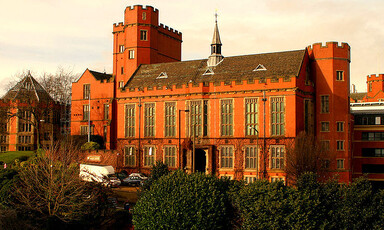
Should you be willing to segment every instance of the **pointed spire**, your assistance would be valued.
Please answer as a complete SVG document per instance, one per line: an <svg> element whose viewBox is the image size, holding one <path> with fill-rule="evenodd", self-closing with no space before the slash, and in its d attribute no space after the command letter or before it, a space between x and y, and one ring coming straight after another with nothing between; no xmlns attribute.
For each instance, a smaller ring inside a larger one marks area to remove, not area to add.
<svg viewBox="0 0 384 230"><path fill-rule="evenodd" d="M215 14L215 25L213 37L211 46L212 45L222 45L220 38L220 37L217 21L217 11Z"/></svg>
<svg viewBox="0 0 384 230"><path fill-rule="evenodd" d="M208 59L207 63L208 67L215 66L219 64L224 58L221 53L221 47L222 45L219 32L217 21L217 11L215 14L215 25L213 37L211 45L211 54Z"/></svg>

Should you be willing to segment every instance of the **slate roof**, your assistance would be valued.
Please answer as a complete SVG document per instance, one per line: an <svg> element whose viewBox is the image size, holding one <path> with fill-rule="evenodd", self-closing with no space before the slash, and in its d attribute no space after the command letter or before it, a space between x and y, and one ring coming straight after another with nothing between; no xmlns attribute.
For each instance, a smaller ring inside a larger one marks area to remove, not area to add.
<svg viewBox="0 0 384 230"><path fill-rule="evenodd" d="M191 82L195 83L206 82L215 82L220 81L257 79L262 77L271 78L269 77L298 76L305 54L306 50L298 50L296 51L291 51L239 56L227 57L220 63L216 66L211 68L214 74L210 75L203 75L207 69L207 59L199 60L176 62L155 64L143 65L139 66L128 82L125 87L130 88L149 86L176 85L185 84ZM256 71L252 71L260 64L264 66L267 70ZM162 77L157 79L161 73L165 73L167 78Z"/></svg>
<svg viewBox="0 0 384 230"><path fill-rule="evenodd" d="M94 76L96 80L108 80L113 77L112 76L111 74L102 73L90 70L88 71Z"/></svg>
<svg viewBox="0 0 384 230"><path fill-rule="evenodd" d="M49 101L53 101L52 97L48 94L42 86L34 79L30 73L29 72L26 76L7 92L2 98L4 100L30 100L45 101L45 102Z"/></svg>
<svg viewBox="0 0 384 230"><path fill-rule="evenodd" d="M365 92L363 93L351 93L350 96L352 99L358 101L356 100L360 100L364 99L364 97L368 94Z"/></svg>

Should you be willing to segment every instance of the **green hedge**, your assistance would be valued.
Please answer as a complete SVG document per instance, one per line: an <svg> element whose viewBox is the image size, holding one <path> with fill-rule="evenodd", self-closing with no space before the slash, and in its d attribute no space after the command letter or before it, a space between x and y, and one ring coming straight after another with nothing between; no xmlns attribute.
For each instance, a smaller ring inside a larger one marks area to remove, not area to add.
<svg viewBox="0 0 384 230"><path fill-rule="evenodd" d="M230 218L229 217L228 197L221 180L215 177L199 173L191 174L187 174L181 171L177 171L167 175L163 176L153 183L149 190L144 191L134 208L133 217L133 222L136 229L170 229L199 229L203 230L222 229L226 229L229 225Z"/></svg>

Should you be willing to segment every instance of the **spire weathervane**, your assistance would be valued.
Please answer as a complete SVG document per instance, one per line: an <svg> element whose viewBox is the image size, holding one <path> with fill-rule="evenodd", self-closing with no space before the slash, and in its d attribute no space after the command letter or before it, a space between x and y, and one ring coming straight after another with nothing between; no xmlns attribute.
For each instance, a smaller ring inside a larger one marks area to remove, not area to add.
<svg viewBox="0 0 384 230"><path fill-rule="evenodd" d="M218 65L224 58L221 53L221 48L222 44L220 38L218 26L217 21L218 14L217 13L217 9L215 12L215 24L213 37L211 45L211 54L208 59L207 64L209 67Z"/></svg>

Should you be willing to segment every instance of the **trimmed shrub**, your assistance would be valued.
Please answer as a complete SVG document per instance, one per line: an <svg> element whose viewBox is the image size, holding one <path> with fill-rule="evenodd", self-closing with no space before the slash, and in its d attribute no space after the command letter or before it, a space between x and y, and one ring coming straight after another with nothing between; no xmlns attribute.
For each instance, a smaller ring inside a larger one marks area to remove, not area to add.
<svg viewBox="0 0 384 230"><path fill-rule="evenodd" d="M228 198L226 191L222 190L223 187L220 180L212 176L200 173L188 174L178 170L155 181L149 190L143 192L135 207L133 214L133 222L136 229L194 229L230 229L230 214L226 205L228 202Z"/></svg>
<svg viewBox="0 0 384 230"><path fill-rule="evenodd" d="M85 151L88 150L96 150L100 149L100 145L98 143L94 142L88 142L84 143L81 147L81 150Z"/></svg>
<svg viewBox="0 0 384 230"><path fill-rule="evenodd" d="M240 216L242 229L288 229L289 225L289 216L293 211L293 207L291 203L294 190L286 186L281 182L270 183L265 180L259 180L255 182L243 187L233 199L234 200L234 204L238 211Z"/></svg>
<svg viewBox="0 0 384 230"><path fill-rule="evenodd" d="M160 178L165 175L168 175L170 171L169 172L168 166L161 161L155 161L157 162L153 165L152 166L148 180L145 181L144 184L142 188L142 190L149 190L152 184Z"/></svg>

